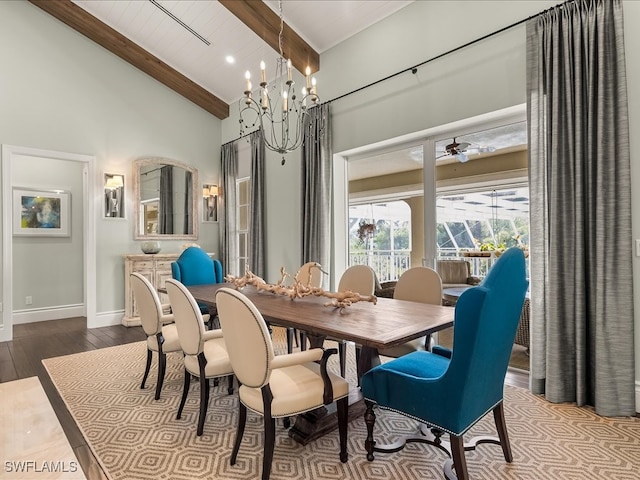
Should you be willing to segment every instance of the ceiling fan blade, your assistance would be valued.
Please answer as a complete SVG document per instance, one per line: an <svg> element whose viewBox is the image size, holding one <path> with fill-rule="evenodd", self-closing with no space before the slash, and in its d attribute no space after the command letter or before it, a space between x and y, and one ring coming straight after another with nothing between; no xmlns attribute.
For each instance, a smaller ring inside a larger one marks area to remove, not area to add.
<svg viewBox="0 0 640 480"><path fill-rule="evenodd" d="M456 156L458 160L462 163L464 163L468 161L468 156L461 152L456 155Z"/></svg>
<svg viewBox="0 0 640 480"><path fill-rule="evenodd" d="M458 144L457 149L460 152L466 150L471 144L467 142L462 142Z"/></svg>

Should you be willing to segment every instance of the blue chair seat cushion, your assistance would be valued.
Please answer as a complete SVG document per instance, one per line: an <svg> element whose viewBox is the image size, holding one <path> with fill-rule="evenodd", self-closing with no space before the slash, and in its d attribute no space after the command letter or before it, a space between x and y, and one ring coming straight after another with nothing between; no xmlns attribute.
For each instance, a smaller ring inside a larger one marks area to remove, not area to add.
<svg viewBox="0 0 640 480"><path fill-rule="evenodd" d="M416 351L385 363L373 368L363 376L361 383L363 396L381 406L400 411L418 419L423 419L428 410L427 406L436 402L440 403L447 400L438 396L440 388L430 389L420 388L419 384L434 383L446 372L450 362L448 358L425 351Z"/></svg>

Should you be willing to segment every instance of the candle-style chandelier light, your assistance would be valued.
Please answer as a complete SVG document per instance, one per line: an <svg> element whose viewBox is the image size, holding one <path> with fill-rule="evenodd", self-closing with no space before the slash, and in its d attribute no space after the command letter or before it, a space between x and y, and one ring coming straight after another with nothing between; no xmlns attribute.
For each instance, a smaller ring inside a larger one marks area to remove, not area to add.
<svg viewBox="0 0 640 480"><path fill-rule="evenodd" d="M240 101L240 136L244 135L246 129L252 130L258 123L263 130L266 147L283 155L299 148L304 138L303 132L306 124L307 108L317 104L319 100L316 91L316 80L310 76L310 68L306 67L306 86L301 90L302 98L297 98L292 73L292 62L284 58L282 46L282 38L284 26L282 10L282 0L279 0L280 30L278 39L280 55L276 62L276 74L272 83L267 82L266 66L264 60L260 64L260 88L256 93L252 89L251 76L248 70L245 75L245 82L244 101Z"/></svg>

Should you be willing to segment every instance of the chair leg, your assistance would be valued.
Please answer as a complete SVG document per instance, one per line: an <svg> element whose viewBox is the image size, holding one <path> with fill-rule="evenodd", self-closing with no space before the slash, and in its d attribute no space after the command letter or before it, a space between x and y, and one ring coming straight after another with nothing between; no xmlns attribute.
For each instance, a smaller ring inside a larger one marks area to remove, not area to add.
<svg viewBox="0 0 640 480"><path fill-rule="evenodd" d="M235 465L239 449L242 439L245 427L247 414L247 409L245 405L240 402L239 405L239 411L238 422L237 426L236 435L230 461L230 465Z"/></svg>
<svg viewBox="0 0 640 480"><path fill-rule="evenodd" d="M228 394L231 395L233 394L234 388L234 376L233 374L227 376L228 382Z"/></svg>
<svg viewBox="0 0 640 480"><path fill-rule="evenodd" d="M286 337L287 349L287 353L292 353L293 349L293 341L294 329L289 327L290 328L286 328Z"/></svg>
<svg viewBox="0 0 640 480"><path fill-rule="evenodd" d="M203 434L203 430L205 421L209 398L210 382L208 378L204 378L204 375L200 375L200 403L198 424L197 431L197 436L201 436Z"/></svg>
<svg viewBox="0 0 640 480"><path fill-rule="evenodd" d="M343 378L345 377L346 371L346 349L347 345L345 341L339 341L338 344L339 351L340 373Z"/></svg>
<svg viewBox="0 0 640 480"><path fill-rule="evenodd" d="M338 423L340 448L340 459L343 464L348 461L347 443L348 423L348 396L337 400Z"/></svg>
<svg viewBox="0 0 640 480"><path fill-rule="evenodd" d="M376 416L373 410L374 403L370 401L365 399L365 403L366 407L364 418L367 429L367 436L365 442L365 447L367 454L367 461L373 461L375 457L373 453L374 452L375 442L373 438L373 429L375 424Z"/></svg>
<svg viewBox="0 0 640 480"><path fill-rule="evenodd" d="M269 480L272 464L275 445L275 419L269 415L265 415L264 420L264 434L265 438L264 443L264 450L263 465L262 480Z"/></svg>
<svg viewBox="0 0 640 480"><path fill-rule="evenodd" d="M462 436L450 435L450 442L453 464L457 480L469 480L469 477L466 462L463 437Z"/></svg>
<svg viewBox="0 0 640 480"><path fill-rule="evenodd" d="M355 358L356 366L360 365L359 364L362 347L361 346L356 344L355 347ZM357 375L357 387L360 387L360 382L361 378L360 375Z"/></svg>
<svg viewBox="0 0 640 480"><path fill-rule="evenodd" d="M152 354L153 354L152 350L148 349L147 348L147 352L146 365L145 370L140 388L143 389L145 388L145 384L149 374L150 368L152 361Z"/></svg>
<svg viewBox="0 0 640 480"><path fill-rule="evenodd" d="M511 463L513 458L504 415L504 406L502 401L493 409L494 419L495 423L500 442L506 462Z"/></svg>
<svg viewBox="0 0 640 480"><path fill-rule="evenodd" d="M191 379L191 374L185 369L185 373L183 389L182 397L180 403L176 418L180 420L183 409L185 405Z"/></svg>
<svg viewBox="0 0 640 480"><path fill-rule="evenodd" d="M304 331L300 331L300 349L301 351L305 351L307 348L307 337L305 332Z"/></svg>
<svg viewBox="0 0 640 480"><path fill-rule="evenodd" d="M166 370L166 354L160 350L158 353L158 373L156 389L155 394L155 400L159 400L163 384Z"/></svg>

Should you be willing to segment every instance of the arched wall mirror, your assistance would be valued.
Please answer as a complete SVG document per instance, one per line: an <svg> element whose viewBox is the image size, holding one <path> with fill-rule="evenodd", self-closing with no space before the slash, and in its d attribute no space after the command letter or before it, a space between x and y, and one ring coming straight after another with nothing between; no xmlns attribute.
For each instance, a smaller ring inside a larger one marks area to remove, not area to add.
<svg viewBox="0 0 640 480"><path fill-rule="evenodd" d="M198 177L197 169L174 160L160 157L147 157L134 161L134 190L136 223L135 232L135 239L187 239L196 240L198 236L198 204L199 200Z"/></svg>

